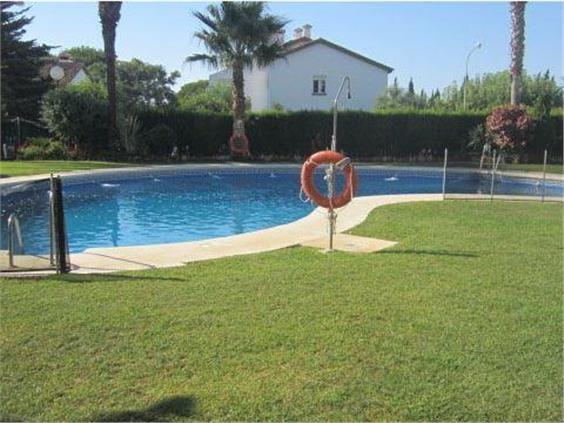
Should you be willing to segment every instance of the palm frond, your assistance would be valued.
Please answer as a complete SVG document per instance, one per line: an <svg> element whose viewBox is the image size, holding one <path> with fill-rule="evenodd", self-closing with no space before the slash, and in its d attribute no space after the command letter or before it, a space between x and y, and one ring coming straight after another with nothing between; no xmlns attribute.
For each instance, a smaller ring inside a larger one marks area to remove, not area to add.
<svg viewBox="0 0 564 423"><path fill-rule="evenodd" d="M220 62L219 58L216 56L205 54L194 54L189 56L185 59L185 63L201 62L205 63L209 66L215 68L219 66Z"/></svg>

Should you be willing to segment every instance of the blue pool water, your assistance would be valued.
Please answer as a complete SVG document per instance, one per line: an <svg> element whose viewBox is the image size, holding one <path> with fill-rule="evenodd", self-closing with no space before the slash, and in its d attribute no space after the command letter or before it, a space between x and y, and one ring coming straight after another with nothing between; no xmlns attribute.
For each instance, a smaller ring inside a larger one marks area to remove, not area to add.
<svg viewBox="0 0 564 423"><path fill-rule="evenodd" d="M299 167L275 167L223 168L219 167L200 170L172 169L64 178L64 202L70 252L79 252L88 248L166 243L205 239L242 233L291 222L310 213L315 207L299 199ZM1 234L2 249L6 249L6 221L10 213L17 213L21 223L26 253L43 254L48 252L48 184L45 182L2 188ZM359 195L414 193L440 193L442 185L442 170L436 169L376 168L359 168ZM454 193L489 193L490 180L475 173L463 172L450 172L447 181L447 191ZM536 180L503 178L496 181L496 194L541 195L541 187ZM546 195L561 196L564 190L561 183L547 182ZM324 186L321 172L316 175L318 187Z"/></svg>

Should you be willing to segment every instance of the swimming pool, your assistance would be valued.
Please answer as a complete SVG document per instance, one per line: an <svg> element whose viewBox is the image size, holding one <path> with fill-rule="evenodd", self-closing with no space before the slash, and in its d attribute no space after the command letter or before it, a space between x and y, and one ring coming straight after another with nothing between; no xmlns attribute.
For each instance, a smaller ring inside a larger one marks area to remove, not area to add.
<svg viewBox="0 0 564 423"><path fill-rule="evenodd" d="M70 251L79 252L88 248L169 243L205 239L243 233L291 222L307 215L314 209L313 205L299 199L299 166L218 166L194 169L183 167L158 168L64 177L64 193L65 211ZM46 254L49 249L48 222L48 184L42 183L2 187L1 233L2 249L6 249L6 221L10 213L18 213L27 254ZM440 193L442 188L442 169L358 167L360 186L358 195L417 193ZM447 191L454 193L490 193L490 179L468 171L448 171ZM502 177L496 180L495 193L500 194L529 195L541 195L541 187L537 180ZM563 184L556 182L547 182L546 196L563 196ZM318 172L315 179L319 187L323 187L322 172Z"/></svg>

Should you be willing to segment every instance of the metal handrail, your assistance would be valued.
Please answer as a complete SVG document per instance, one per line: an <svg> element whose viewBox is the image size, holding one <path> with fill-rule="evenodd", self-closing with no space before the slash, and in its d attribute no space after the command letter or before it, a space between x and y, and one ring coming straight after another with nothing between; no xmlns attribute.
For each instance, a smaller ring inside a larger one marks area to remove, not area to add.
<svg viewBox="0 0 564 423"><path fill-rule="evenodd" d="M13 258L14 254L14 234L17 238L21 254L25 254L24 249L23 239L21 233L21 229L19 221L16 214L11 214L8 219L8 244L9 266L14 268L14 262Z"/></svg>

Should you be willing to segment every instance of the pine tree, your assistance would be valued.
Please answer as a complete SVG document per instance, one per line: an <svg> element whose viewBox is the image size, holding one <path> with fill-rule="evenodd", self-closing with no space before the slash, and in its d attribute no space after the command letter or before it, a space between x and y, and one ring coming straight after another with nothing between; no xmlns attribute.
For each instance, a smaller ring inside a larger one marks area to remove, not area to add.
<svg viewBox="0 0 564 423"><path fill-rule="evenodd" d="M22 117L35 120L38 118L41 97L49 87L49 82L40 78L39 71L44 59L48 56L51 47L37 44L35 40L21 40L26 32L25 28L34 18L23 16L30 8L25 8L17 11L11 9L19 4L12 2L0 2L1 24L1 111L2 117Z"/></svg>
<svg viewBox="0 0 564 423"><path fill-rule="evenodd" d="M413 79L411 77L408 86L408 94L413 96L415 94L414 87Z"/></svg>

